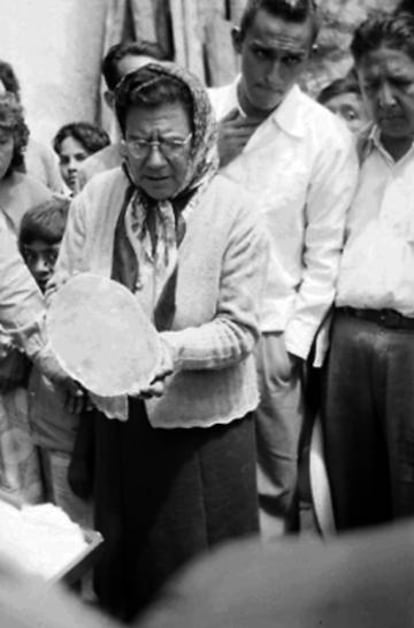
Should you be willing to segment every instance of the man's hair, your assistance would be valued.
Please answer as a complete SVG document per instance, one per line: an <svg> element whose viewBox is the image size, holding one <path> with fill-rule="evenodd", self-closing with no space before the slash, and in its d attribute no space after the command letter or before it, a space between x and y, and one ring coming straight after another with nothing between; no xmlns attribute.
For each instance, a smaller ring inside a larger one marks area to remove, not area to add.
<svg viewBox="0 0 414 628"><path fill-rule="evenodd" d="M405 12L410 13L414 15L414 5L413 0L402 0L397 6L394 13L396 14L401 12Z"/></svg>
<svg viewBox="0 0 414 628"><path fill-rule="evenodd" d="M11 162L5 176L9 176L15 170L25 171L24 156L24 152L26 148L29 136L29 130L25 122L22 107L16 98L14 94L7 92L0 96L0 130L10 134L13 138L14 146Z"/></svg>
<svg viewBox="0 0 414 628"><path fill-rule="evenodd" d="M44 202L29 209L23 216L20 227L19 236L19 246L29 245L35 241L40 240L50 245L59 243L63 236L66 224L70 202L69 198L59 197L56 196Z"/></svg>
<svg viewBox="0 0 414 628"><path fill-rule="evenodd" d="M113 91L119 82L123 78L120 74L118 65L121 60L127 56L146 56L151 57L157 60L167 60L168 56L158 44L154 42L144 41L134 41L115 44L109 49L102 62L102 73L109 90Z"/></svg>
<svg viewBox="0 0 414 628"><path fill-rule="evenodd" d="M66 124L60 128L53 141L53 147L56 153L60 154L61 145L64 140L71 137L81 144L81 145L88 154L92 154L100 150L111 143L107 132L95 125L88 122L76 122L74 123Z"/></svg>
<svg viewBox="0 0 414 628"><path fill-rule="evenodd" d="M17 100L20 100L20 85L12 66L6 61L0 60L0 81L3 83L5 90L11 93L15 96Z"/></svg>
<svg viewBox="0 0 414 628"><path fill-rule="evenodd" d="M354 72L352 72L343 77L339 78L332 81L323 88L319 93L316 100L321 104L325 104L332 99L340 95L348 93L354 93L362 97L361 90L356 76Z"/></svg>
<svg viewBox="0 0 414 628"><path fill-rule="evenodd" d="M242 15L240 25L240 34L243 39L248 30L252 25L259 10L265 11L271 14L272 16L277 17L289 22L300 23L305 23L309 17L312 21L312 42L314 42L317 36L319 28L319 24L316 5L314 0L248 0Z"/></svg>
<svg viewBox="0 0 414 628"><path fill-rule="evenodd" d="M129 73L121 82L115 93L115 107L117 118L123 134L125 134L125 128L128 109L132 106L155 107L167 103L181 103L189 112L191 121L193 118L193 101L191 93L185 84L177 78L173 76L160 75L152 70L150 67L143 67L138 70Z"/></svg>
<svg viewBox="0 0 414 628"><path fill-rule="evenodd" d="M414 15L407 13L401 13L397 14L380 14L369 18L362 23L355 31L351 45L351 51L356 65L358 65L363 57L367 54L376 50L384 45L392 49L404 51L414 61Z"/></svg>

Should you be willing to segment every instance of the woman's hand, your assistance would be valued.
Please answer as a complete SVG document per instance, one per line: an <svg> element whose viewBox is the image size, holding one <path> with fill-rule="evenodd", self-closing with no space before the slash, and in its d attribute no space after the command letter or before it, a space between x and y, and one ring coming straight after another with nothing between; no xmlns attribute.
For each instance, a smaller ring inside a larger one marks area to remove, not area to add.
<svg viewBox="0 0 414 628"><path fill-rule="evenodd" d="M147 387L141 389L137 396L143 399L149 399L153 397L160 397L164 392L167 383L167 379L173 372L173 359L170 347L165 341L161 341L161 348L162 354L159 366L155 374L150 383Z"/></svg>

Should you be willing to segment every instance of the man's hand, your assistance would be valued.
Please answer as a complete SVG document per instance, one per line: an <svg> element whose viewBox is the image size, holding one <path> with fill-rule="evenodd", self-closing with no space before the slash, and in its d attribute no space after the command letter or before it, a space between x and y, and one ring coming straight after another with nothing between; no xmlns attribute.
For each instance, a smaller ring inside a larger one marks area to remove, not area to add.
<svg viewBox="0 0 414 628"><path fill-rule="evenodd" d="M219 122L218 129L218 149L221 167L225 166L239 155L258 126L262 122L259 120L242 116L237 109L233 109Z"/></svg>

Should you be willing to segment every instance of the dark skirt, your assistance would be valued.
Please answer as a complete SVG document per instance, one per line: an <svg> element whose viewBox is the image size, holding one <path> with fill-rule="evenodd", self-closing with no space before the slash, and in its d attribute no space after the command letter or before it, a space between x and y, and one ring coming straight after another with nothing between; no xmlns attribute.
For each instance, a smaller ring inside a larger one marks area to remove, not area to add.
<svg viewBox="0 0 414 628"><path fill-rule="evenodd" d="M149 424L144 404L137 400L130 400L129 421L108 420L97 412L95 418L95 488L96 528L105 536L104 551L95 572L95 589L102 606L123 620L130 620L148 604L171 574L193 557L223 540L258 533L258 519L253 418L250 414L227 425L217 425L208 428L170 429L155 429Z"/></svg>

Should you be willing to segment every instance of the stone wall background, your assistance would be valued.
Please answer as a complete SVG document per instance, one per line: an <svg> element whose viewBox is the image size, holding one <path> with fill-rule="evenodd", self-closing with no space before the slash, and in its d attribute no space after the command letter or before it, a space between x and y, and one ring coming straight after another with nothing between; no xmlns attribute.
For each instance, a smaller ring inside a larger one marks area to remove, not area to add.
<svg viewBox="0 0 414 628"><path fill-rule="evenodd" d="M110 45L121 39L143 38L157 41L179 61L196 73L209 85L221 85L232 79L238 68L238 61L232 49L230 38L231 25L238 22L245 0L0 0L0 22L2 26L2 36L0 40L0 58L12 62L22 86L22 98L33 135L48 142L62 124L78 120L97 121L111 132L110 117L102 102L102 84L100 76L100 60ZM392 11L398 0L317 0L321 13L321 26L318 51L305 78L306 85L311 93L315 93L333 78L343 75L351 65L347 50L354 28L371 12L381 10Z"/></svg>

